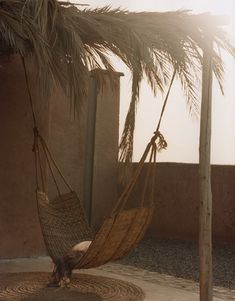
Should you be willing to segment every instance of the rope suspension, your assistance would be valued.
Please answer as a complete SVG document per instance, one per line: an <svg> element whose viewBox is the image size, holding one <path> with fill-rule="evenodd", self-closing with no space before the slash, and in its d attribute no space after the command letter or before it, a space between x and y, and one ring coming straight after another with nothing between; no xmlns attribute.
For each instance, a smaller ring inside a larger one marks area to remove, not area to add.
<svg viewBox="0 0 235 301"><path fill-rule="evenodd" d="M49 254L55 263L60 259L67 255L74 245L85 240L92 240L91 244L84 256L78 260L73 260L73 268L87 268L99 266L111 260L119 259L131 251L142 238L151 220L155 207L154 196L156 158L157 154L162 148L166 148L167 144L160 130L161 121L168 101L170 91L176 74L176 70L174 70L167 93L166 94L158 123L156 129L141 158L135 171L118 200L112 211L110 216L105 219L99 230L94 237L86 218L85 212L77 195L67 181L57 164L45 140L40 133L38 129L36 116L24 57L22 57L22 63L24 70L27 91L33 119L33 131L34 137L33 148L35 160L37 195L38 210L39 218L45 243ZM150 166L147 171L141 195L139 201L135 204L135 208L127 209L126 207L132 191L140 175L147 157ZM46 162L49 172L52 178L57 191L58 196L54 199L49 199L46 193L46 185L44 168ZM69 192L63 194L55 175L55 171ZM42 155L46 160L42 161Z"/></svg>
<svg viewBox="0 0 235 301"><path fill-rule="evenodd" d="M166 148L167 144L163 136L160 132L160 128L162 120L163 115L165 111L171 89L176 75L176 70L174 70L170 83L168 90L165 97L160 115L160 117L153 135L146 147L144 152L142 156L134 173L131 177L129 181L121 195L118 201L113 209L112 214L122 210L126 203L135 184L140 174L146 160L148 156L151 151L151 149L155 148L154 163L156 162L156 157L157 151L159 151L162 149ZM158 140L158 144L156 144L157 139Z"/></svg>
<svg viewBox="0 0 235 301"><path fill-rule="evenodd" d="M61 192L53 170L55 169L65 185L69 191L73 191L73 189L65 178L52 155L46 142L39 132L38 128L36 115L34 106L31 92L29 82L28 75L26 67L25 60L23 56L21 56L24 72L27 92L33 119L33 133L34 135L33 150L35 158L36 180L37 190L40 190L39 179L40 178L42 189L45 193L46 188L42 165L42 161L40 149L42 149L45 158L51 175L58 193L61 197Z"/></svg>

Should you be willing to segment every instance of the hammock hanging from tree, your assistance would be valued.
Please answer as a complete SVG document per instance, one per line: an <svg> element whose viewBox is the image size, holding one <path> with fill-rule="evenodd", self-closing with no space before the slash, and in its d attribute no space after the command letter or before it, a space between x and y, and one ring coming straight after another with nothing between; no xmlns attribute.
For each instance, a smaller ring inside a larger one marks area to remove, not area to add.
<svg viewBox="0 0 235 301"><path fill-rule="evenodd" d="M73 246L83 241L93 240L87 251L81 258L74 262L73 269L79 268L90 268L99 266L111 261L117 260L129 253L139 242L143 237L151 221L155 206L154 197L156 158L157 152L166 147L166 142L159 130L162 118L173 82L175 77L176 72L174 71L167 94L166 95L156 131L148 144L138 165L121 195L118 200L110 216L106 217L98 232L94 234L89 226L86 215L79 199L76 193L70 186L60 170L49 149L45 140L40 134L38 130L37 125L25 62L24 58L22 57L27 89L33 117L34 125L34 145L33 149L35 156L36 178L36 183L37 187L36 192L38 211L41 228L47 250L55 264L61 258L67 255ZM147 159L149 163L143 186L142 196L135 204L135 208L130 208L130 195L143 169L144 164ZM57 190L57 197L53 199L49 199L46 192L45 182L42 164L42 157L44 157L50 174ZM67 193L61 192L58 177L67 188Z"/></svg>

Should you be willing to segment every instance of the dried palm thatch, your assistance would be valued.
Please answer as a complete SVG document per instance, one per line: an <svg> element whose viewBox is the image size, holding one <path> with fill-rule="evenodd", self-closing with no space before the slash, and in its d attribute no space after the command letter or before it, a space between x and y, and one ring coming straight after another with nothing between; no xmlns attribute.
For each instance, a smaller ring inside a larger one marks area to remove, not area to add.
<svg viewBox="0 0 235 301"><path fill-rule="evenodd" d="M89 70L96 68L104 68L108 70L114 70L111 60L111 53L120 58L132 72L132 96L120 146L120 158L124 161L130 161L132 157L133 141L136 108L139 98L139 89L141 80L146 76L154 95L163 90L169 82L173 68L181 83L191 110L198 111L198 102L195 83L197 83L202 61L202 51L204 36L211 35L217 50L212 51L214 65L213 70L222 90L223 63L218 49L224 49L235 56L235 52L225 33L214 21L214 17L208 14L194 15L186 11L180 11L160 13L156 12L144 12L136 13L108 7L97 9L89 9L66 2L59 2L55 0L0 0L0 53L17 53L24 56L30 56L34 62L40 89L44 96L49 96L52 85L60 85L75 107L79 108L87 94Z"/></svg>

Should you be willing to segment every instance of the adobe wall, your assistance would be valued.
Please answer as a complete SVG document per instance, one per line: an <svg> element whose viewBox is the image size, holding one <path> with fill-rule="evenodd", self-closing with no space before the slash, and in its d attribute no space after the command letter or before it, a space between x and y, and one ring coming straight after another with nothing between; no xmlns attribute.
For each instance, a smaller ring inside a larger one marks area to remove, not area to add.
<svg viewBox="0 0 235 301"><path fill-rule="evenodd" d="M21 59L15 56L11 58L0 56L0 137L1 141L0 154L1 154L0 161L0 258L5 258L35 256L45 254L45 250L39 225L35 195L35 179L34 156L32 151L33 137L33 133L32 129L33 125L32 116L29 103ZM39 105L37 109L37 114L39 118L39 123L42 133L47 137L48 131L48 110L47 106L41 99L39 103L37 95L33 95Z"/></svg>
<svg viewBox="0 0 235 301"><path fill-rule="evenodd" d="M106 71L100 70L95 70L91 75L88 98L87 102L83 104L78 118L74 118L73 110L71 111L70 103L63 95L62 91L57 91L51 100L50 105L50 140L51 150L61 170L71 186L77 193L83 203L90 224L93 228L97 229L103 220L104 216L108 215L117 199L117 173L118 151L119 119L120 77L121 73L113 72L112 77L113 81L110 82ZM55 187L49 176L49 186L52 196L56 193ZM101 74L103 77L102 89L99 83L99 78ZM102 205L103 200L107 200L105 206Z"/></svg>
<svg viewBox="0 0 235 301"><path fill-rule="evenodd" d="M155 196L156 208L153 220L148 230L146 235L156 238L166 238L194 240L198 240L198 210L199 206L198 171L198 164L161 163L157 163L156 174ZM213 237L214 241L225 242L235 242L235 166L222 166L216 165L212 167L212 183L213 205ZM135 188L131 197L135 203L141 193L141 187L143 182L144 174ZM143 172L146 172L149 165L145 164ZM121 187L118 188L121 192Z"/></svg>
<svg viewBox="0 0 235 301"><path fill-rule="evenodd" d="M96 111L94 122L94 135L93 158L91 181L90 217L92 226L96 229L99 227L105 217L109 215L117 200L118 194L117 186L118 170L118 152L119 130L119 124L120 78L123 74L118 72L113 73L112 82L110 82L105 71L99 71L104 73L105 79L103 89L99 88L99 84L93 82L93 88L95 97L94 99ZM85 203L89 202L88 198ZM93 78L94 81L95 76Z"/></svg>
<svg viewBox="0 0 235 301"><path fill-rule="evenodd" d="M62 173L71 187L80 197L83 195L84 177L84 166L86 125L87 113L86 103L84 104L83 109L78 118L71 106L70 102L63 94L62 90L56 89L50 100L50 113L49 136L50 151ZM48 178L49 194L52 198L58 195L56 187L48 170ZM61 192L68 192L68 188L66 187L58 173L59 172L55 172L55 176L58 182Z"/></svg>
<svg viewBox="0 0 235 301"><path fill-rule="evenodd" d="M38 103L37 114L40 132L49 144L53 155L58 165L70 184L83 201L92 225L96 227L102 219L104 214L110 212L110 207L116 199L117 186L116 171L118 144L119 90L119 75L114 75L117 89L113 90L107 81L104 89L99 89L94 74L91 80L88 101L91 105L84 104L82 112L78 119L74 119L70 109L70 103L58 89L54 89L49 106L35 94L33 72L29 74L31 88L34 93L33 98L34 104ZM32 129L33 123L25 82L21 59L13 55L10 59L6 57L0 57L0 138L2 142L0 150L0 250L0 258L32 257L46 254L45 248L39 224L35 194L35 175L34 156L32 151L33 137ZM47 184L50 195L55 195L55 189L48 171ZM109 200L106 208L100 208L100 201L104 198ZM94 115L90 117L89 110L93 111ZM87 130L93 128L93 133Z"/></svg>

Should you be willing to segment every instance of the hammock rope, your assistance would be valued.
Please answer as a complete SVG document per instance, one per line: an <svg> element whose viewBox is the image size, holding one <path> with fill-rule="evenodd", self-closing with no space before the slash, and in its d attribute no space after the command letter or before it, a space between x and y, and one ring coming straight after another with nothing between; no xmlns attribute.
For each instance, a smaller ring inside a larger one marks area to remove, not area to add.
<svg viewBox="0 0 235 301"><path fill-rule="evenodd" d="M166 147L166 142L159 130L170 92L176 74L176 70L174 70L167 93L165 97L159 120L153 136L147 146L134 172L124 190L115 205L110 215L106 218L95 236L90 228L82 205L77 195L69 184L56 162L45 140L39 132L37 125L37 120L35 111L24 57L22 57L22 61L30 106L32 111L34 140L33 147L35 162L38 213L43 236L49 254L55 263L67 254L75 244L85 240L93 240L86 253L80 259L73 261L73 268L89 268L101 265L109 261L118 259L124 256L131 251L142 238L151 220L155 208L154 196L155 174L157 152L161 149ZM127 204L130 199L130 195L134 188L140 175L147 158L150 166L147 171L140 199L134 204L134 208L126 208ZM58 196L54 199L49 199L46 193L46 185L44 169L44 161L47 165L57 191ZM55 171L60 178L68 191L67 193L62 193L58 182L55 175ZM42 161L42 154L46 160Z"/></svg>
<svg viewBox="0 0 235 301"><path fill-rule="evenodd" d="M156 129L150 141L146 147L142 156L134 173L126 186L126 187L122 193L112 212L114 214L117 210L118 212L118 208L122 202L122 206L120 208L124 207L137 180L140 174L147 157L148 157L150 151L152 146L156 144L157 139L162 137L162 135L159 130L160 130L160 126L162 121L163 114L164 114L169 97L170 93L176 74L176 70L174 70L170 83L167 93L165 97L164 101L160 115L159 121L158 121ZM156 162L156 153L155 156L155 161L153 162Z"/></svg>

